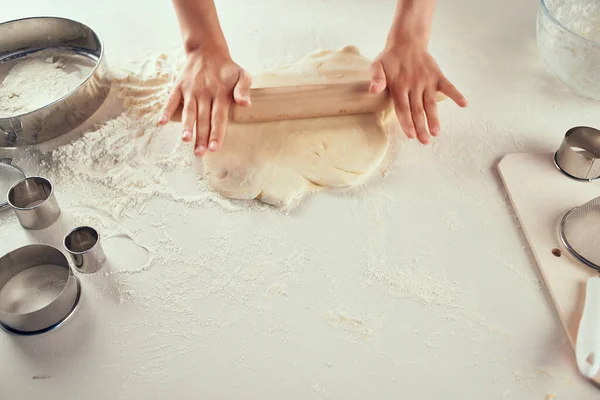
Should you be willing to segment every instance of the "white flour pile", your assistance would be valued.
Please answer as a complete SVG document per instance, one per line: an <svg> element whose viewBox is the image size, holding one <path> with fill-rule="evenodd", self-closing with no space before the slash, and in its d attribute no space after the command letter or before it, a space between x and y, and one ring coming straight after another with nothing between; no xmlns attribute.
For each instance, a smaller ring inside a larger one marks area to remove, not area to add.
<svg viewBox="0 0 600 400"><path fill-rule="evenodd" d="M93 62L85 57L76 54L70 51L49 49L40 51L26 57L0 64L0 116L7 117L26 113L44 106L63 97L80 85L93 69Z"/></svg>

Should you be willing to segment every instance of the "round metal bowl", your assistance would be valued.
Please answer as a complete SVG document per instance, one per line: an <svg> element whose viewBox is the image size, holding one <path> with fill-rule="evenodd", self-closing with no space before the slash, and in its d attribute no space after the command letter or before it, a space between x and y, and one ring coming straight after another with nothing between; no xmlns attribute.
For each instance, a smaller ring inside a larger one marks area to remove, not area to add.
<svg viewBox="0 0 600 400"><path fill-rule="evenodd" d="M537 43L540 56L546 68L555 76L565 83L578 94L591 99L600 100L600 44L600 29L597 29L600 18L600 3L588 0L538 0L537 23Z"/></svg>
<svg viewBox="0 0 600 400"><path fill-rule="evenodd" d="M0 148L11 148L35 145L58 137L75 129L96 112L104 102L110 90L110 81L101 38L91 28L79 22L63 18L51 17L36 17L10 21L0 24L0 67L4 64L32 55L39 51L53 49L90 60L91 70L78 86L62 97L37 109L18 115L0 116ZM5 78L0 71L0 82Z"/></svg>
<svg viewBox="0 0 600 400"><path fill-rule="evenodd" d="M0 327L11 333L21 335L35 335L50 331L62 325L73 313L77 307L80 298L81 290L79 281L71 269L67 259L61 251L52 246L37 244L21 247L12 251L0 258Z"/></svg>

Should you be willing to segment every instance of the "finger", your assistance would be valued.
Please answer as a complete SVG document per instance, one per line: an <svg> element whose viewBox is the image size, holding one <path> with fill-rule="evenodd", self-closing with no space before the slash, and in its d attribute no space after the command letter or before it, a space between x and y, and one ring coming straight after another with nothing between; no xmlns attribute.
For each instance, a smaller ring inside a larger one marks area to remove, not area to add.
<svg viewBox="0 0 600 400"><path fill-rule="evenodd" d="M466 107L468 103L464 96L458 90L451 82L444 78L438 83L438 90L446 95L454 101L458 105L461 107Z"/></svg>
<svg viewBox="0 0 600 400"><path fill-rule="evenodd" d="M211 125L209 143L208 147L210 151L215 151L219 149L223 141L225 134L226 126L230 103L230 99L226 96L218 96L213 102L211 114Z"/></svg>
<svg viewBox="0 0 600 400"><path fill-rule="evenodd" d="M234 89L233 96L236 103L242 106L251 106L250 90L252 83L252 79L250 75L245 70L241 70L237 83Z"/></svg>
<svg viewBox="0 0 600 400"><path fill-rule="evenodd" d="M429 130L432 136L438 136L440 132L440 127L438 113L436 97L436 91L432 89L427 89L424 93L423 98L423 102Z"/></svg>
<svg viewBox="0 0 600 400"><path fill-rule="evenodd" d="M212 100L209 96L198 98L197 109L196 132L196 139L194 151L195 155L202 157L205 153L208 147L208 140L210 129L210 125L211 121L210 112L212 104Z"/></svg>
<svg viewBox="0 0 600 400"><path fill-rule="evenodd" d="M423 100L423 89L416 89L411 91L409 95L411 112L411 116L413 121L414 126L416 130L417 137L422 144L429 144L429 135L425 123Z"/></svg>
<svg viewBox="0 0 600 400"><path fill-rule="evenodd" d="M159 124L164 125L171 120L173 115L181 103L183 96L181 91L179 87L176 87L170 95L163 110L163 112L159 120Z"/></svg>
<svg viewBox="0 0 600 400"><path fill-rule="evenodd" d="M404 132L408 138L413 139L416 137L416 133L414 125L411 116L409 99L407 91L400 87L396 85L391 92L392 97L394 100L394 105L397 117L401 127Z"/></svg>
<svg viewBox="0 0 600 400"><path fill-rule="evenodd" d="M192 94L184 100L184 104L182 120L183 131L182 135L182 139L184 142L188 142L191 140L194 127L197 115L196 99Z"/></svg>
<svg viewBox="0 0 600 400"><path fill-rule="evenodd" d="M369 89L370 93L381 93L386 87L386 78L384 69L383 65L380 61L376 61L370 65L371 83Z"/></svg>

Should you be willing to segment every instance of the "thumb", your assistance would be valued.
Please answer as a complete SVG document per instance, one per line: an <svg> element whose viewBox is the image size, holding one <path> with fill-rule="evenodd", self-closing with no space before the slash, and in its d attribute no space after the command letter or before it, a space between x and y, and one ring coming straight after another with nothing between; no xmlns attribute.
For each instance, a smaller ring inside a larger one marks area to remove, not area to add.
<svg viewBox="0 0 600 400"><path fill-rule="evenodd" d="M236 103L243 106L247 106L251 105L250 93L250 89L252 84L252 80L250 74L243 70L241 70L238 81L234 89L233 95Z"/></svg>
<svg viewBox="0 0 600 400"><path fill-rule="evenodd" d="M381 61L376 61L371 64L370 68L371 78L371 84L368 90L372 93L381 93L387 87L385 72Z"/></svg>

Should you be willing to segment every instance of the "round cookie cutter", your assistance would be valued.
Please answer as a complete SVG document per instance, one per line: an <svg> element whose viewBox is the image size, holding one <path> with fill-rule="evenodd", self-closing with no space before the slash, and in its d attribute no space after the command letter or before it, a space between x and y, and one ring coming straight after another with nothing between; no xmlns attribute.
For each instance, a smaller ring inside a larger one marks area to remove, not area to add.
<svg viewBox="0 0 600 400"><path fill-rule="evenodd" d="M71 131L79 126L96 112L104 102L110 90L110 80L105 60L103 43L98 34L89 27L79 22L65 18L51 17L32 17L0 23L0 64L27 56L42 50L55 49L90 59L93 66L88 76L75 88L63 97L35 110L18 115L0 116L0 148L13 148L39 144L58 137ZM4 79L0 71L0 82Z"/></svg>
<svg viewBox="0 0 600 400"><path fill-rule="evenodd" d="M70 231L64 238L64 247L70 255L77 271L86 274L92 274L97 272L102 268L106 261L106 256L102 248L100 234L96 229L88 226L79 226Z"/></svg>
<svg viewBox="0 0 600 400"><path fill-rule="evenodd" d="M18 181L27 177L27 175L25 171L17 166L12 164L12 158L0 158L0 184L3 188L3 190L0 194L0 211L9 208L8 197L8 193L11 187Z"/></svg>
<svg viewBox="0 0 600 400"><path fill-rule="evenodd" d="M15 183L10 189L8 193L8 203L13 209L22 227L29 230L38 230L47 228L56 222L60 216L61 211L54 193L54 189L52 184L47 178L36 176L32 176L23 179Z"/></svg>
<svg viewBox="0 0 600 400"><path fill-rule="evenodd" d="M67 259L61 251L49 245L35 244L21 247L8 253L0 258L0 327L10 333L29 336L44 333L59 327L72 315L78 306L81 293L80 282L71 269Z"/></svg>
<svg viewBox="0 0 600 400"><path fill-rule="evenodd" d="M600 178L600 130L585 126L578 126L568 130L558 150L555 154L554 159L555 164L558 169L571 179L590 182Z"/></svg>

